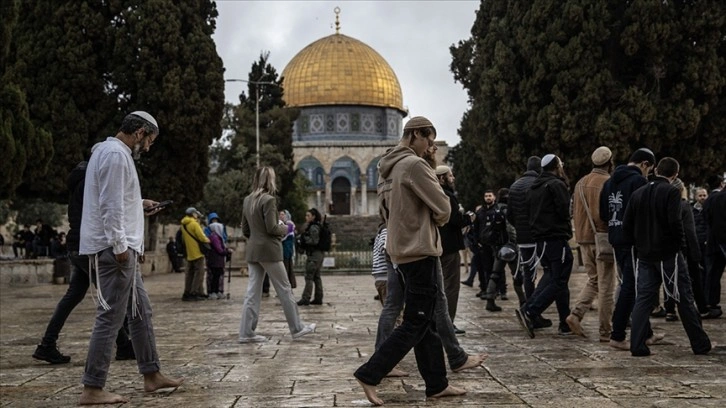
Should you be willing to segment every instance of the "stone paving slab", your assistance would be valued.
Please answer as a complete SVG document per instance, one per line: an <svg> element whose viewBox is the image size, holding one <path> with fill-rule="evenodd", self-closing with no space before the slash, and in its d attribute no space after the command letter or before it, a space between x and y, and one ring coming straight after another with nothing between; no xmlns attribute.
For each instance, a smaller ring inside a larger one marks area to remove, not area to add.
<svg viewBox="0 0 726 408"><path fill-rule="evenodd" d="M324 275L325 305L300 308L304 321L318 323L317 333L292 341L277 297L263 298L258 333L271 339L265 344L237 344L239 320L247 278L234 276L231 285L231 299L196 302L180 302L183 274L156 274L144 280L154 308L154 324L163 373L186 378L178 389L147 394L133 361L113 361L106 389L125 395L132 400L123 407L365 407L370 405L351 373L372 354L380 305L373 297L375 290L370 275ZM468 332L459 339L469 353L486 352L491 354L484 367L449 375L450 383L468 389L466 396L427 401L423 381L417 372L413 352L398 365L412 376L384 380L377 390L389 407L594 407L726 407L726 357L721 355L693 356L680 322L669 323L653 318L654 330L668 333L664 344L652 347L656 355L641 359L611 348L597 340L557 335L554 328L540 330L534 340L525 336L514 315L515 300L502 301L503 313L491 313L484 310L485 303L474 296L476 290L462 286L456 325ZM82 387L80 383L95 309L90 297L83 301L71 315L58 342L62 351L73 358L70 364L52 366L30 358L57 301L65 291L65 285L43 285L31 287L0 287L0 407L75 407ZM704 325L713 341L726 345L725 319L704 321ZM590 311L583 322L584 329L594 337L597 333L597 312ZM574 273L571 282L571 295L574 300L585 281L585 274ZM556 320L554 308L544 316Z"/></svg>

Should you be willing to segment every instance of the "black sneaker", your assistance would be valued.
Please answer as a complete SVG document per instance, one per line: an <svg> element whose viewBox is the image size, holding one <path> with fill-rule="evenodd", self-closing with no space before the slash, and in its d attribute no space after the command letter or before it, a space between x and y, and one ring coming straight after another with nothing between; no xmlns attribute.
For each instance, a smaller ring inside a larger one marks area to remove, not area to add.
<svg viewBox="0 0 726 408"><path fill-rule="evenodd" d="M45 361L51 364L65 364L71 362L71 357L61 354L55 345L51 346L47 346L42 344L38 345L32 357L39 360Z"/></svg>
<svg viewBox="0 0 726 408"><path fill-rule="evenodd" d="M531 319L529 315L524 310L520 309L514 309L519 322L522 327L530 338L535 338L535 334L533 324Z"/></svg>
<svg viewBox="0 0 726 408"><path fill-rule="evenodd" d="M544 318L540 315L538 316L537 316L532 319L533 327L534 329L538 329L547 328L552 326L552 320Z"/></svg>
<svg viewBox="0 0 726 408"><path fill-rule="evenodd" d="M665 321L670 322L674 322L679 321L679 317L674 313L668 313L665 318Z"/></svg>
<svg viewBox="0 0 726 408"><path fill-rule="evenodd" d="M129 342L127 346L122 347L118 347L116 352L115 359L120 361L125 360L134 360L136 359L134 351L132 346L130 342Z"/></svg>
<svg viewBox="0 0 726 408"><path fill-rule="evenodd" d="M560 323L558 327L558 335L563 336L568 336L573 335L573 333L569 326L565 323Z"/></svg>
<svg viewBox="0 0 726 408"><path fill-rule="evenodd" d="M311 303L309 304L314 305L321 305L323 304L322 300L313 300L309 302Z"/></svg>
<svg viewBox="0 0 726 408"><path fill-rule="evenodd" d="M454 326L454 333L457 335L465 334L466 332L467 331L457 328L459 327Z"/></svg>
<svg viewBox="0 0 726 408"><path fill-rule="evenodd" d="M302 299L297 302L298 307L299 306L306 306L310 305L310 301Z"/></svg>

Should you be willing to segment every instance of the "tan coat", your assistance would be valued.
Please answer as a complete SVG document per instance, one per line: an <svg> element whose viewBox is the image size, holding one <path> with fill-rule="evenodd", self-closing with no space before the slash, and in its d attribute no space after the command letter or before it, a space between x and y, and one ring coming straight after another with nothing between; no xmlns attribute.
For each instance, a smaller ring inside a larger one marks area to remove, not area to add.
<svg viewBox="0 0 726 408"><path fill-rule="evenodd" d="M431 256L440 256L443 252L437 227L446 224L450 218L451 208L449 200L438 181L432 168L409 147L397 146L382 157L379 163L379 181L378 188L379 204L386 220L388 232L386 243L386 250L392 261L398 264L413 262Z"/></svg>
<svg viewBox="0 0 726 408"><path fill-rule="evenodd" d="M282 246L281 240L287 235L287 225L278 223L278 211L276 205L276 199L272 195L265 193L257 197L248 196L244 199L242 224L243 234L247 238L246 251L246 261L251 262L270 262L283 261Z"/></svg>
<svg viewBox="0 0 726 408"><path fill-rule="evenodd" d="M598 232L608 232L608 225L600 219L599 212L599 204L600 194L604 184L611 176L604 170L595 168L587 175L580 179L576 185L572 195L573 199L573 222L575 230L575 238L577 243L582 244L595 244L594 234L581 198L580 190L581 188Z"/></svg>

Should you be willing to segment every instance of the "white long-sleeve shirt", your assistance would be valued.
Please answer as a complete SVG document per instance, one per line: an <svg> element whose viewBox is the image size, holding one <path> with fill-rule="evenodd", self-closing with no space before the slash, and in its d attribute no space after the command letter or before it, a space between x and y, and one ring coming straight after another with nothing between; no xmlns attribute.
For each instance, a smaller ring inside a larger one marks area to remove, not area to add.
<svg viewBox="0 0 726 408"><path fill-rule="evenodd" d="M143 203L138 176L130 148L115 137L109 137L103 142L97 144L93 147L86 174L79 249L80 254L95 254L112 246L114 254L124 253L129 247L143 255L144 223Z"/></svg>

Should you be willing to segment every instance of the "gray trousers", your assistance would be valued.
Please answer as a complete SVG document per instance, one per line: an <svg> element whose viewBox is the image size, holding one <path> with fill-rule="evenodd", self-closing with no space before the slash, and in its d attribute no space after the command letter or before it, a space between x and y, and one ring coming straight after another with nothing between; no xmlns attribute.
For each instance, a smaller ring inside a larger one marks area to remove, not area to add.
<svg viewBox="0 0 726 408"><path fill-rule="evenodd" d="M240 329L240 338L249 338L255 336L255 331L258 323L263 281L266 273L274 287L282 306L289 328L291 334L295 334L302 330L304 326L300 319L298 309L292 293L286 270L282 261L276 262L248 262L249 278L246 294L243 305Z"/></svg>
<svg viewBox="0 0 726 408"><path fill-rule="evenodd" d="M131 339L136 357L138 369L141 374L150 374L160 370L160 363L156 347L152 321L152 311L148 295L144 287L138 264L138 253L129 249L130 255L128 261L122 264L118 263L111 247L97 253L98 279L97 283L103 297L110 308L106 311L101 305L97 305L97 314L89 346L82 383L87 386L101 388L105 386L116 337L124 321L124 317L128 315L128 323ZM132 287L134 283L134 275L137 295L138 314L132 318Z"/></svg>
<svg viewBox="0 0 726 408"><path fill-rule="evenodd" d="M437 258L436 266L437 272L437 284L436 299L433 317L437 334L440 338L448 359L450 368L454 370L466 363L468 355L461 347L454 332L454 327L449 315L446 296L444 289L441 261ZM403 283L397 271L389 267L387 286L387 297L379 319L376 338L375 349L377 350L392 333L397 319L404 306L404 292Z"/></svg>

